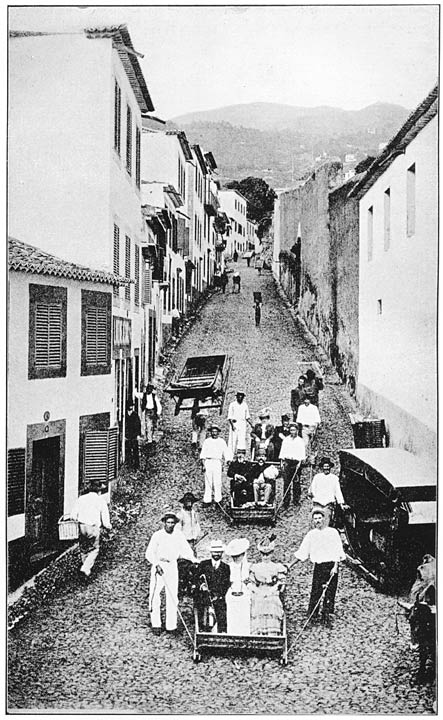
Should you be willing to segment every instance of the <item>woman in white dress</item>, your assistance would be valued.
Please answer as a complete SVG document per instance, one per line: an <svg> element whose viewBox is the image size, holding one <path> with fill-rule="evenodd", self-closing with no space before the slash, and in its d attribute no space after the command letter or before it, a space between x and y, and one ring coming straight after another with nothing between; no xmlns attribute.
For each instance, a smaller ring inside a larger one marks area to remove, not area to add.
<svg viewBox="0 0 443 720"><path fill-rule="evenodd" d="M250 565L247 559L246 553L250 544L246 538L242 538L232 540L225 549L225 553L230 557L230 573L231 586L226 595L227 619L227 634L232 635L250 635L250 606L251 602L250 593L248 586L250 569Z"/></svg>

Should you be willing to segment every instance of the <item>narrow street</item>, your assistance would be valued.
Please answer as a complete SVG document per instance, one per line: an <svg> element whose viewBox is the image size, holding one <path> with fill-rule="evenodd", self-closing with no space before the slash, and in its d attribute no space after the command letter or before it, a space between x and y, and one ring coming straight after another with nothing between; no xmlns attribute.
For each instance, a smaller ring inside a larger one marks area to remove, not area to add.
<svg viewBox="0 0 443 720"><path fill-rule="evenodd" d="M400 616L396 633L396 599L377 592L346 564L341 571L333 629L311 626L296 640L306 616L312 570L310 563L297 564L289 575L286 603L290 651L288 667L281 667L273 657L224 657L204 655L201 664L193 664L191 641L182 627L179 637L151 634L148 611L149 566L143 557L150 534L159 527L160 512L166 504L176 504L184 490L191 490L202 498L203 478L197 459L190 453L190 413L173 416L173 403L164 397L163 435L157 456L148 460L146 474L139 479L146 489L143 511L136 523L118 534L100 556L93 581L85 588L73 578L64 590L9 633L9 706L11 710L112 710L150 713L233 714L298 714L307 713L350 714L420 714L432 712L432 688L409 683L418 658L408 649L409 633L406 621ZM222 421L223 435L227 440L226 409L238 390L244 390L253 418L264 405L271 405L276 418L289 409L290 392L299 373L296 362L315 359L314 350L294 322L277 291L270 272L260 276L243 261L238 264L242 278L241 294L232 294L232 275L225 295L215 294L203 309L200 318L178 346L174 363L179 368L189 354L231 353L234 360ZM322 424L319 434L319 453L331 456L337 464L339 448L352 445L351 428L341 400L342 388L326 381L320 400ZM277 541L275 558L288 563L309 527L308 470L304 471L301 503L281 512L276 525ZM270 529L251 526L230 527L220 509L201 510L201 525L208 535L198 549L202 558L209 540L247 536L251 542L250 560L257 557L256 544ZM263 291L262 327L254 327L253 290ZM184 600L182 610L187 623L193 628L191 600Z"/></svg>

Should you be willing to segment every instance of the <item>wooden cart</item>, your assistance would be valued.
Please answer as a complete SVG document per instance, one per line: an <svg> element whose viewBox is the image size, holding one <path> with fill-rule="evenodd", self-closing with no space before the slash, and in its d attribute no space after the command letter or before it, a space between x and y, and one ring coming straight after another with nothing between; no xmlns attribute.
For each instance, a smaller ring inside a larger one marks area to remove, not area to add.
<svg viewBox="0 0 443 720"><path fill-rule="evenodd" d="M218 408L221 415L223 409L227 388L229 376L232 366L232 357L225 355L189 356L177 377L168 386L165 390L175 401L175 416L182 410L192 410L194 401L198 399L200 408Z"/></svg>
<svg viewBox="0 0 443 720"><path fill-rule="evenodd" d="M288 643L286 623L286 617L284 613L283 617L282 632L280 635L229 635L226 633L214 633L201 631L199 627L198 610L194 608L195 627L193 657L194 662L200 662L203 652L223 652L243 654L265 653L279 656L279 661L281 665L287 665L288 661Z"/></svg>

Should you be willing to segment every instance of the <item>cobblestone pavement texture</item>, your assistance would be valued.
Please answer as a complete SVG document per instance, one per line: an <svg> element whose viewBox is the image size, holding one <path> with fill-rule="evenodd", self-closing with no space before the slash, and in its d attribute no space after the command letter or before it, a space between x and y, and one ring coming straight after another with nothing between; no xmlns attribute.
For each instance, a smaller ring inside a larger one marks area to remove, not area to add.
<svg viewBox="0 0 443 720"><path fill-rule="evenodd" d="M197 458L190 451L190 414L173 415L173 403L166 399L159 454L147 461L146 472L139 475L145 491L143 509L137 523L121 530L100 556L93 581L86 587L74 581L9 633L9 709L70 710L114 710L150 713L233 714L415 714L432 713L433 688L410 683L418 659L408 648L409 635L406 620L400 617L398 635L395 621L396 599L377 592L346 564L341 570L333 629L310 625L291 647L288 667L281 667L273 657L225 657L204 655L201 664L193 664L191 641L181 626L178 637L151 634L148 611L149 566L143 557L150 534L159 527L160 510L180 497L184 489L203 494L203 478ZM174 363L179 368L188 355L229 352L235 361L222 418L225 439L227 435L226 409L238 389L244 389L252 414L269 403L277 416L289 409L289 393L298 375L297 362L314 359L315 350L291 316L269 272L261 276L241 262L242 293L216 294L210 299L193 329L183 338L176 351ZM344 393L338 385L327 382L319 403L323 422L319 435L319 451L337 460L337 450L351 445L351 430L343 403ZM304 471L301 504L279 513L275 558L288 561L309 527L308 470ZM305 619L312 569L309 563L298 563L290 573L286 601L289 641L294 640ZM205 556L206 540L247 536L251 542L250 559L257 557L256 544L270 530L254 526L230 527L218 508L201 511L203 530L209 533L198 554ZM264 301L261 327L255 328L252 291L261 289ZM186 622L193 628L191 600L184 599L182 609Z"/></svg>

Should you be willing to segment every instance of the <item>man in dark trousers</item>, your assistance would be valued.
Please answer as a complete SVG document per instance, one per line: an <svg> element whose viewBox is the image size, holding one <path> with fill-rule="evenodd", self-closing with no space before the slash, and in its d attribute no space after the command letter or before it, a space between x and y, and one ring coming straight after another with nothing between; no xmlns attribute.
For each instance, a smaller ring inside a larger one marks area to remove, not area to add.
<svg viewBox="0 0 443 720"><path fill-rule="evenodd" d="M234 506L238 507L248 502L252 502L254 498L251 471L252 464L246 460L246 451L242 449L238 449L236 455L236 459L229 464L227 475L231 479L230 490L233 497Z"/></svg>
<svg viewBox="0 0 443 720"><path fill-rule="evenodd" d="M296 421L298 409L303 402L306 395L305 389L306 377L302 374L298 379L298 383L297 387L291 390L291 407L293 414L293 418L294 422Z"/></svg>
<svg viewBox="0 0 443 720"><path fill-rule="evenodd" d="M135 470L139 470L139 455L138 438L141 434L141 424L140 419L134 408L134 404L130 403L127 408L125 429L126 447L126 459L128 466Z"/></svg>
<svg viewBox="0 0 443 720"><path fill-rule="evenodd" d="M199 621L200 627L203 631L226 632L227 628L225 596L230 586L230 566L221 560L224 550L223 542L214 539L209 546L211 558L200 562L197 569L197 603L199 614Z"/></svg>

